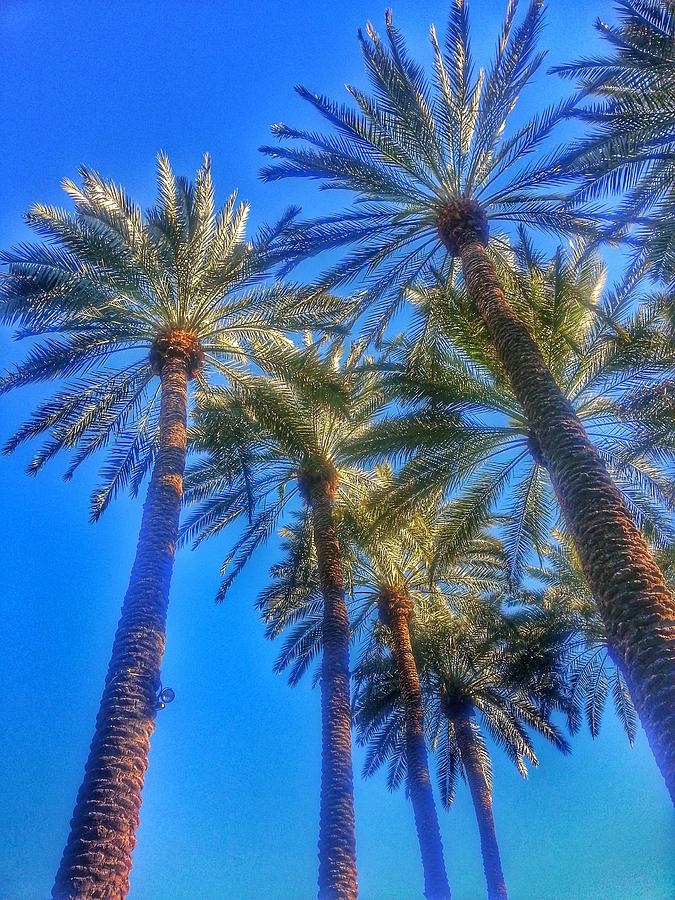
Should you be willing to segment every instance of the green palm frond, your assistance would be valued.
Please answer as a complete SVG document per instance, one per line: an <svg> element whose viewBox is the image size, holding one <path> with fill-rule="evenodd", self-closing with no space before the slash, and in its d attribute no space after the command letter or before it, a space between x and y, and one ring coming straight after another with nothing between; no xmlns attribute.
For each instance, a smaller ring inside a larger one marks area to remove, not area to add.
<svg viewBox="0 0 675 900"><path fill-rule="evenodd" d="M574 112L590 129L570 150L564 160L565 167L582 181L575 197L591 198L613 195L623 198L611 220L615 229L630 223L638 227L632 240L636 261L648 265L654 276L675 285L675 228L673 224L675 205L675 93L672 75L675 64L675 11L670 3L663 0L614 0L619 20L618 25L609 25L598 19L595 26L606 42L608 54L583 60L553 69L564 77L576 79L587 101Z"/></svg>
<svg viewBox="0 0 675 900"><path fill-rule="evenodd" d="M584 718L593 738L598 736L608 697L611 697L615 712L632 746L637 730L637 716L621 674L608 652L605 632L593 598L582 575L576 555L569 540L558 533L558 542L545 547L541 566L531 569L530 573L543 587L539 593L533 595L536 602L555 616L564 625L567 620L568 636L563 646L563 662L565 677L569 687L568 723L572 732L577 731ZM668 563L669 548L654 553L666 574L672 576Z"/></svg>

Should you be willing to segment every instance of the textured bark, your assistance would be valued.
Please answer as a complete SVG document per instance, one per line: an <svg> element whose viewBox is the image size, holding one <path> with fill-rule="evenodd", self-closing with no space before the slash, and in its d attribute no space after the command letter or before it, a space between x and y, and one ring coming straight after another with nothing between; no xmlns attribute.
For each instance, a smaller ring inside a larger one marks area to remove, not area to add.
<svg viewBox="0 0 675 900"><path fill-rule="evenodd" d="M187 383L188 375L185 357L167 359L161 373L160 445L144 507L137 550L115 638L90 752L71 823L71 830L51 895L58 900L92 900L96 898L124 898L128 895L132 852L135 847L143 783L148 759L149 743L154 727L161 662L165 644L165 623L179 519L186 450Z"/></svg>
<svg viewBox="0 0 675 900"><path fill-rule="evenodd" d="M392 647L405 714L407 779L414 815L423 866L425 886L425 897L429 900L449 900L451 894L444 859L440 828L432 790L424 732L424 714L419 677L410 639L409 623L413 612L411 597L400 593L392 592L382 594L381 603L385 614L383 618L392 633Z"/></svg>
<svg viewBox="0 0 675 900"><path fill-rule="evenodd" d="M556 384L531 336L507 301L491 262L481 241L467 239L460 248L465 281L494 342L495 348L529 421L580 558L586 579L595 597L606 631L610 653L622 672L670 794L675 802L675 599L606 468L570 404Z"/></svg>
<svg viewBox="0 0 675 900"><path fill-rule="evenodd" d="M476 742L473 722L468 714L460 714L453 718L457 742L471 794L479 830L483 865L486 879L488 900L506 900L507 892L502 869L494 822L491 794L482 765Z"/></svg>
<svg viewBox="0 0 675 900"><path fill-rule="evenodd" d="M339 544L333 520L331 483L321 478L312 478L307 488L308 500L312 511L314 538L324 603L322 634L323 652L321 670L322 740L322 766L321 777L318 896L323 900L354 900L357 896L356 850L351 745L350 674L349 667L349 624L344 592L344 581Z"/></svg>

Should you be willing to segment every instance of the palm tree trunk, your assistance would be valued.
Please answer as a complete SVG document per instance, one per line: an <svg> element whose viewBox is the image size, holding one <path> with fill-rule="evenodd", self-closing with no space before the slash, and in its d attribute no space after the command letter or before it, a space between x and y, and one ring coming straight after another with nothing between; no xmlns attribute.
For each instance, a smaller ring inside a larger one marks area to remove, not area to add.
<svg viewBox="0 0 675 900"><path fill-rule="evenodd" d="M675 803L675 600L639 531L635 525L621 495L567 399L556 384L531 336L507 301L484 245L476 239L465 241L460 249L465 281L494 342L498 354L539 443L553 485L603 621L612 657L621 669L659 767Z"/></svg>
<svg viewBox="0 0 675 900"><path fill-rule="evenodd" d="M457 742L470 790L479 830L484 871L486 879L488 900L506 900L507 894L496 835L492 806L491 792L486 779L476 741L473 722L468 714L461 714L453 718Z"/></svg>
<svg viewBox="0 0 675 900"><path fill-rule="evenodd" d="M318 896L322 900L354 900L357 896L357 885L351 732L349 649L349 622L344 593L344 581L340 551L333 516L331 488L325 480L313 479L309 489L309 499L313 520L314 539L324 603L322 634L323 652L321 671L322 739L322 766L321 777Z"/></svg>
<svg viewBox="0 0 675 900"><path fill-rule="evenodd" d="M178 528L186 450L187 370L184 358L169 358L163 364L161 376L160 445L145 503L136 555L115 638L90 752L71 823L71 829L51 895L58 900L90 900L94 898L124 898L128 895L132 852L135 846L144 777L147 766L150 738L153 732L162 657L165 644L165 623Z"/></svg>
<svg viewBox="0 0 675 900"><path fill-rule="evenodd" d="M392 635L392 646L405 713L407 779L414 815L424 872L425 896L429 900L449 900L451 894L444 859L440 828L432 790L424 732L424 714L419 677L410 639L409 624L413 609L410 597L392 593L385 598L386 620Z"/></svg>

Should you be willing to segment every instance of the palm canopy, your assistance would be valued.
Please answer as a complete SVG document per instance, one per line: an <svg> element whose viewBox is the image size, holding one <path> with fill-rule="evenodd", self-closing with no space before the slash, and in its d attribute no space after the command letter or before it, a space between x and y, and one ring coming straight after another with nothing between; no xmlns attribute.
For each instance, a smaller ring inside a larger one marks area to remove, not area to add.
<svg viewBox="0 0 675 900"><path fill-rule="evenodd" d="M371 477L367 493L356 498L350 497L341 511L341 532L346 546L351 549L347 557L352 601L357 608L366 605L375 608L383 595L405 593L416 606L437 590L430 576L437 552L439 526L444 520L446 508L433 502L421 503L410 514L406 522L387 523L382 520L381 497L394 487L395 477L390 465L378 466ZM469 545L455 558L445 558L443 567L435 566L437 578L451 584L456 592L491 592L499 590L505 582L506 560L501 543L484 530L475 536Z"/></svg>
<svg viewBox="0 0 675 900"><path fill-rule="evenodd" d="M491 762L484 736L488 735L515 764L524 777L527 773L526 762L537 765L537 758L527 728L545 737L566 753L569 747L559 730L549 720L552 709L566 707L564 684L557 669L555 629L548 629L550 643L544 644L541 615L534 610L505 613L478 595L449 593L419 609L411 624L411 638L421 682L425 706L425 720L431 746L437 753L439 787L443 804L448 807L454 799L457 777L464 773L452 719L459 714L479 719L472 724L486 779L491 786ZM388 786L395 790L405 779L404 714L391 655L384 643L378 644L356 670L355 715L362 743L369 745L364 772L370 776L383 765L388 765Z"/></svg>
<svg viewBox="0 0 675 900"><path fill-rule="evenodd" d="M81 185L65 179L63 188L74 203L74 212L38 204L27 214L27 222L44 240L1 254L8 267L0 282L0 317L17 328L17 337L34 340L26 358L0 380L0 391L53 379L66 379L66 384L42 404L5 446L7 452L35 436L50 435L28 468L34 474L61 449L76 450L66 473L67 478L98 449L111 446L100 487L93 496L92 515L98 517L115 494L129 483L135 492L152 463L158 440L160 388L155 358L179 345L189 357L189 372L202 386L215 376L236 379L246 359L265 353L284 361L285 331L328 322L329 299L309 297L290 285L264 283L264 276L278 259L280 234L294 214L292 210L273 228L263 228L253 242L245 239L248 206L232 194L222 208L216 211L210 162L207 155L194 183L174 176L168 158L161 153L157 161L158 204L144 213L121 188L88 169L81 169Z"/></svg>
<svg viewBox="0 0 675 900"><path fill-rule="evenodd" d="M421 326L396 342L398 359L383 366L386 389L397 404L392 413L352 442L352 452L359 459L392 459L401 465L390 503L404 518L410 508L434 495L451 495L439 532L439 557L452 556L498 512L503 516L502 531L515 587L533 550L545 547L557 517L555 499L541 450L504 376L486 332L467 294L457 286L432 284L409 289L410 300L418 307ZM505 271L513 304L530 331L557 382L591 436L634 515L654 540L667 541L672 537L671 513L674 500L672 447L657 440L667 424L649 405L656 384L668 385L672 379L672 353L662 329L660 303L644 304L635 311L629 297L603 291L604 269L596 258L559 253L545 261L524 238L515 249L511 276Z"/></svg>
<svg viewBox="0 0 675 900"><path fill-rule="evenodd" d="M406 522L389 529L380 521L379 498L392 484L393 473L388 466L379 466L369 477L365 489L344 494L338 500L335 511L346 583L352 638L366 656L372 640L379 641L383 633L382 599L389 594L404 594L416 608L438 590L431 581L430 573L436 550L438 525L442 518L442 511L430 504L419 506ZM306 516L300 517L284 529L280 560L271 567L269 585L261 592L258 602L270 638L286 636L274 669L279 672L289 669L289 682L295 686L321 651L321 596L311 527ZM491 597L506 586L506 562L501 543L486 533L481 533L451 562L446 559L442 570L436 574L458 594L480 593Z"/></svg>
<svg viewBox="0 0 675 900"><path fill-rule="evenodd" d="M220 532L227 524L242 516L248 519L234 551L225 564L218 599L222 599L255 550L271 536L285 515L292 515L299 497L306 497L306 480L315 475L324 476L331 486L337 505L345 494L365 491L368 477L364 470L346 459L344 451L348 437L363 431L382 402L376 371L361 365L363 347L353 343L346 354L342 343L322 340L307 347L292 371L287 367L283 377L268 370L262 375L248 374L230 385L207 390L200 399L193 434L194 446L206 452L206 457L195 464L186 476L186 501L197 505L184 525L183 538L198 543Z"/></svg>
<svg viewBox="0 0 675 900"><path fill-rule="evenodd" d="M669 0L614 0L619 20L618 25L609 25L598 19L595 26L608 45L608 53L555 68L554 72L578 80L580 89L587 102L574 112L591 129L573 145L564 162L568 171L582 180L576 198L595 199L607 194L624 195L614 218L615 225L622 227L628 222L639 225L634 242L637 246L637 263L647 263L654 274L675 286L675 78L675 5Z"/></svg>
<svg viewBox="0 0 675 900"><path fill-rule="evenodd" d="M544 56L535 49L542 22L542 0L531 2L520 24L516 24L517 1L510 0L494 58L486 70L474 68L470 45L468 5L464 0L452 0L446 39L441 46L434 28L430 29L435 64L431 81L407 53L404 40L387 12L385 42L369 23L366 35L358 34L373 93L346 86L357 107L342 105L302 88L296 89L332 126L329 134L294 129L281 123L272 127L279 139L301 143L302 147L268 146L261 149L275 161L261 171L265 181L294 176L316 178L326 188L353 190L357 203L350 209L296 224L287 240L291 260L343 245L358 245L357 249L324 276L322 284L348 283L363 274L365 291L360 308L376 302L372 323L383 329L400 304L400 288L432 270L442 270L456 249L451 227L460 205L472 221L472 227L486 239L489 221L531 224L555 233L586 228L589 223L540 188L560 176L559 152L530 163L530 157L545 142L559 116L572 107L573 99L508 132L507 120L520 94L540 65Z"/></svg>

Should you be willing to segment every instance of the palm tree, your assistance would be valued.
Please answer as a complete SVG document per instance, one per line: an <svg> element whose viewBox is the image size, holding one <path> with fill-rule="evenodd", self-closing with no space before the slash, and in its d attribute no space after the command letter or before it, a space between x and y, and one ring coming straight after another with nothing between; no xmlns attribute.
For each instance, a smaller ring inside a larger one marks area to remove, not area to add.
<svg viewBox="0 0 675 900"><path fill-rule="evenodd" d="M552 708L565 706L558 673L548 668L555 666L555 646L542 646L542 628L530 611L504 615L476 594L450 595L440 602L438 597L419 610L412 628L412 644L420 673L429 733L438 755L438 773L442 802L447 808L453 803L458 773L468 782L478 825L489 900L507 897L492 807L492 769L484 732L510 757L524 778L527 774L526 760L538 764L526 727L543 735L565 753L570 748L548 716ZM370 743L368 764L372 771L389 759L391 786L400 782L405 766L402 742L404 713L399 686L394 674L391 656L383 644L367 657L357 671L356 720L360 725L362 741Z"/></svg>
<svg viewBox="0 0 675 900"><path fill-rule="evenodd" d="M377 527L370 497L392 481L390 467L379 467L370 477L371 482L366 496L345 497L335 512L351 611L352 639L358 639L363 631L381 633L384 629L389 636L405 713L407 776L424 874L425 897L442 899L451 897L440 832L429 772L420 684L410 643L410 624L417 600L428 591L428 565L433 531L431 511L421 511L401 529L391 533ZM271 568L272 582L261 594L259 601L269 637L276 637L293 626L276 667L279 672L291 665L290 683L295 684L321 649L321 635L317 628L317 586L316 555L307 522L300 518L294 526L284 531L283 561Z"/></svg>
<svg viewBox="0 0 675 900"><path fill-rule="evenodd" d="M49 435L27 470L34 474L61 449L76 451L66 478L97 451L111 445L101 487L93 494L92 519L97 519L117 492L129 484L135 494L152 469L133 567L118 626L87 764L53 891L54 898L124 897L127 893L149 745L157 711L168 599L177 537L186 452L189 381L204 385L215 375L236 379L247 357L265 352L283 361L289 352L281 330L314 322L320 305L285 287L265 287L259 282L275 258L278 229L265 229L254 244L243 239L248 208L232 195L216 216L209 158L205 159L195 184L175 178L166 155L158 156L158 205L144 214L121 189L88 169L81 170L82 184L63 183L75 206L74 213L41 205L33 207L26 220L46 240L2 254L10 269L2 277L0 313L5 321L19 326L18 336L37 339L25 360L1 380L1 391L54 379L66 379L66 384L41 405L4 447L8 452L35 436Z"/></svg>
<svg viewBox="0 0 675 900"><path fill-rule="evenodd" d="M577 98L541 115L507 136L507 116L541 60L534 47L542 23L542 0L532 0L521 25L515 28L516 2L510 1L493 63L475 76L469 44L467 4L462 0L453 0L444 48L431 30L435 61L432 90L421 68L410 59L401 35L387 15L388 48L370 26L360 45L374 90L372 97L352 86L348 89L358 108L342 106L300 88L300 93L323 115L335 132L326 136L277 124L273 130L279 138L303 142L300 150L281 146L262 148L277 161L262 171L266 180L298 175L320 179L326 188L354 190L358 203L350 210L298 224L289 243L290 260L351 243L358 249L326 274L322 284L347 283L363 273L366 277L361 307L376 304L371 318L380 333L401 304L401 289L435 268L449 277L447 261L459 258L465 282L538 445L607 630L608 639L625 678L669 790L675 799L675 715L663 712L675 709L675 654L672 649L675 600L604 463L554 377L531 334L508 300L494 264L495 239L490 237L490 222L506 220L558 232L587 230L590 221L553 195L541 194L540 187L563 176L562 153L528 165L527 158L549 134L558 116L572 110Z"/></svg>
<svg viewBox="0 0 675 900"><path fill-rule="evenodd" d="M361 645L364 659L384 642L391 649L398 694L403 708L402 739L405 750L403 762L410 797L413 807L424 872L426 896L445 897L449 895L438 822L430 782L419 677L410 645L410 627L418 604L426 605L431 586L430 565L434 552L440 511L422 503L403 523L390 528L380 522L378 500L391 485L393 476L390 466L379 466L369 477L368 493L344 496L335 510L349 599L352 641ZM258 603L267 626L267 637L276 638L288 631L275 671L290 669L289 683L297 684L321 650L319 586L315 552L306 516L300 518L283 530L282 561L271 567L271 582L261 593ZM482 534L464 549L450 570L454 591L494 593L505 584L505 558L499 541ZM363 774L368 778L378 768L367 759ZM389 787L400 782L401 770L397 768Z"/></svg>
<svg viewBox="0 0 675 900"><path fill-rule="evenodd" d="M335 517L335 505L343 495L365 490L367 475L345 461L343 450L347 435L363 430L378 404L377 375L359 367L361 348L353 346L343 365L341 344L324 349L319 343L306 349L304 367L287 379L250 376L231 387L207 392L197 416L196 445L208 451L207 457L192 470L185 498L201 502L185 526L185 536L202 540L219 532L225 525L243 514L250 519L224 568L224 578L218 596L221 600L256 549L268 538L299 494L309 513L320 591L322 758L319 848L319 898L356 898L357 892L351 739L349 646L350 628L346 602L342 552Z"/></svg>
<svg viewBox="0 0 675 900"><path fill-rule="evenodd" d="M436 900L451 898L437 813L432 790L424 731L424 716L420 683L410 638L410 624L415 612L416 600L426 591L428 580L427 560L429 555L430 523L420 514L408 527L385 535L374 530L373 516L367 501L348 519L347 530L351 533L356 552L350 580L354 590L358 584L376 605L380 622L388 631L404 713L406 766L408 790L413 808L424 873L425 897ZM383 472L385 480L389 473Z"/></svg>
<svg viewBox="0 0 675 900"><path fill-rule="evenodd" d="M553 72L578 80L582 96L589 101L573 113L592 128L570 150L565 162L568 173L582 180L576 198L596 199L607 193L623 195L623 201L613 217L613 228L623 229L627 223L637 223L635 267L646 265L655 276L675 287L675 88L672 75L675 65L675 5L669 0L614 0L620 24L611 26L598 19L595 27L609 45L609 54L554 68Z"/></svg>

